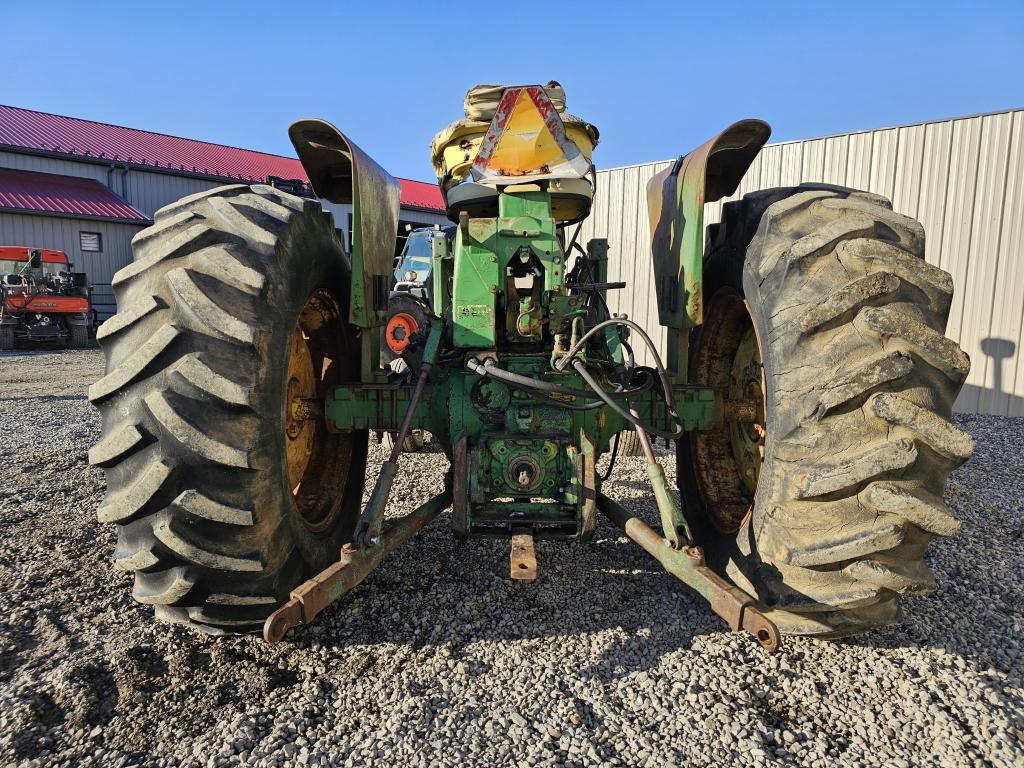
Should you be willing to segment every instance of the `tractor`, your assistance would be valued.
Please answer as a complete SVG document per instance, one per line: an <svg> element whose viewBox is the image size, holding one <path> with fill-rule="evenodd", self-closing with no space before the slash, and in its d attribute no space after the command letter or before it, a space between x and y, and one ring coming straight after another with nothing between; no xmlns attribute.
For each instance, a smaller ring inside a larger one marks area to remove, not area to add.
<svg viewBox="0 0 1024 768"><path fill-rule="evenodd" d="M74 272L66 254L59 250L0 245L0 350L12 350L17 342L32 344L61 344L70 348L82 348L88 346L96 315L91 303L91 288L85 273Z"/></svg>
<svg viewBox="0 0 1024 768"><path fill-rule="evenodd" d="M134 258L112 281L119 310L96 334L106 354L106 374L88 390L104 425L89 460L105 470L108 489L97 518L118 528L115 566L134 573L134 599L155 606L156 617L216 634L260 631L273 643L348 592L446 509L454 537L510 540L509 577L528 580L537 574L536 539L585 542L595 536L601 514L704 599L730 625L772 651L786 634L839 637L898 622L902 597L935 589L924 555L932 537L956 535L961 525L942 500L945 479L974 449L971 437L951 423L951 407L969 370L969 358L944 332L953 286L949 274L924 261L924 229L877 194L816 183L759 191L725 204L720 223L704 227L704 205L731 196L771 133L764 121L740 120L653 177L647 187L653 281L649 289L668 339L663 350L637 322L609 311L607 296L625 284L608 279L613 242L578 239L595 195L597 128L565 111L565 91L555 81L543 86L477 86L466 97L466 115L435 136L430 152L454 231L430 233L430 288L426 319L408 334L400 354L409 372L397 382L381 364L381 328L387 321L399 212L399 184L335 126L314 118L293 123L288 133L318 198L352 207L351 232L341 234L319 203L268 186L235 184L195 194L163 208L133 242ZM449 459L444 490L403 517L384 519L405 436L413 429L428 430ZM597 468L621 435L636 435L659 517L652 526L601 491L613 467ZM367 473L367 439L371 429L398 434L379 472ZM671 488L662 463L670 456L651 444L659 437L674 447L678 484Z"/></svg>

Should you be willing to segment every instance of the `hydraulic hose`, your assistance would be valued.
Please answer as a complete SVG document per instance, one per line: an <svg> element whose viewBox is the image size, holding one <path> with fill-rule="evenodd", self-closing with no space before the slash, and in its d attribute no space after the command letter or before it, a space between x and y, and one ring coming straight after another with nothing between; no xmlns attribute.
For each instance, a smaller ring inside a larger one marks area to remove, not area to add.
<svg viewBox="0 0 1024 768"><path fill-rule="evenodd" d="M535 400L546 405L573 411L582 411L595 410L604 406L604 404L601 400L590 401L583 403L573 403L548 397L535 390L515 384L509 384L514 388L518 389L527 393Z"/></svg>
<svg viewBox="0 0 1024 768"><path fill-rule="evenodd" d="M657 371L663 387L666 401L672 407L671 388L666 371L656 346L643 328L633 321L625 318L612 318L601 322L592 327L577 340L560 360L555 364L557 369L561 371L572 361L590 338L603 328L612 325L624 325L636 331L650 351L654 359Z"/></svg>
<svg viewBox="0 0 1024 768"><path fill-rule="evenodd" d="M592 391L572 388L556 383L515 373L498 367L492 363L483 364L478 361L471 359L467 361L468 369L482 376L488 376L514 387L525 390L546 392L580 398L593 398ZM625 399L631 398L646 392L653 386L653 378L647 376L645 382L639 386L631 389L620 388L611 392L606 392L610 397Z"/></svg>
<svg viewBox="0 0 1024 768"><path fill-rule="evenodd" d="M607 481L610 477L614 468L619 450L622 432L616 432L614 437L608 466L604 473L599 475L602 482Z"/></svg>
<svg viewBox="0 0 1024 768"><path fill-rule="evenodd" d="M605 403L624 419L635 426L648 432L668 439L675 440L685 435L685 430L681 425L676 431L670 432L643 422L608 396L593 377L582 362L578 359L572 361L573 367L581 377Z"/></svg>
<svg viewBox="0 0 1024 768"><path fill-rule="evenodd" d="M543 394L536 387L514 380L506 380L501 377L501 373L510 373L492 365L486 366L472 359L467 362L467 368L481 376L487 376L499 380L516 389L526 392L534 399L541 403L552 406L574 411L594 410L603 406L603 402L598 400L584 403L578 403L568 402L549 397ZM527 377L520 377L528 381L535 381ZM549 385L551 382L542 382Z"/></svg>
<svg viewBox="0 0 1024 768"><path fill-rule="evenodd" d="M626 354L627 360L625 364L628 369L632 369L636 368L635 355L631 346L624 340L620 340L620 345Z"/></svg>

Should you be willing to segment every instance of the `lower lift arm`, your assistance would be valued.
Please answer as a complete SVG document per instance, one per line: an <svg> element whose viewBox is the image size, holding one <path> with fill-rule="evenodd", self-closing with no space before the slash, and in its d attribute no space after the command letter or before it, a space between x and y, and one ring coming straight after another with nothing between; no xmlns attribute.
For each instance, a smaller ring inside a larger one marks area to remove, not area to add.
<svg viewBox="0 0 1024 768"><path fill-rule="evenodd" d="M673 548L668 540L605 495L598 494L597 507L630 538L659 561L666 571L677 577L710 603L713 610L724 619L734 631L744 630L752 634L767 651L776 651L780 644L780 634L775 624L756 607L754 598L722 578L705 564L700 547Z"/></svg>
<svg viewBox="0 0 1024 768"><path fill-rule="evenodd" d="M775 652L780 644L780 634L775 624L761 613L754 598L720 576L706 565L701 547L694 546L688 527L679 507L668 488L664 472L654 454L647 430L634 403L630 399L629 412L646 459L648 475L652 485L664 532L663 538L642 521L602 494L598 494L597 507L635 542L658 560L666 570L693 589L711 604L712 609L724 619L734 631L744 630L752 634L765 649ZM569 361L591 389L612 408L621 412L621 408L602 392L596 380L590 375L582 361L574 356L585 341L586 336L571 348L560 363L561 368ZM678 422L663 365L658 350L643 330L630 321L610 320L606 324L619 322L634 327L649 347L664 385L668 413Z"/></svg>
<svg viewBox="0 0 1024 768"><path fill-rule="evenodd" d="M427 340L417 382L390 455L383 464L369 501L358 522L353 543L344 546L338 561L291 592L289 601L269 616L264 625L263 638L270 643L280 642L291 627L310 622L329 605L363 581L392 550L407 542L452 503L451 486L384 530L384 512L397 469L398 456L411 426L413 415L439 351L443 327L441 320L434 320Z"/></svg>
<svg viewBox="0 0 1024 768"><path fill-rule="evenodd" d="M358 548L350 544L343 547L339 560L320 573L291 592L289 601L269 616L264 625L263 636L266 642L278 643L292 627L309 623L328 606L362 582L370 572L376 568L386 556L411 539L452 503L451 489L447 489L404 517L398 520L381 533L373 547Z"/></svg>

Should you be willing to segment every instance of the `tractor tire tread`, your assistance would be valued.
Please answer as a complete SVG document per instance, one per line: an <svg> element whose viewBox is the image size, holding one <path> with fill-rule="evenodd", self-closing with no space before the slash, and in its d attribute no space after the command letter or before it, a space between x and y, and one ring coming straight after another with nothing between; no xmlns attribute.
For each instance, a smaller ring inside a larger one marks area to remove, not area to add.
<svg viewBox="0 0 1024 768"><path fill-rule="evenodd" d="M285 266L274 248L294 248L295 237L313 238L324 253L316 256L329 270L345 257L331 218L324 216L319 204L263 185L230 185L192 195L157 211L153 225L133 238L135 260L117 273L112 284L120 312L103 324L96 335L107 357L106 374L89 389L89 398L101 412L104 434L90 452L90 462L105 469L108 490L97 514L99 521L117 524L116 567L135 573L134 599L154 606L157 618L186 624L212 634L259 630L265 618L299 582L326 566L327 544L299 544L297 526L284 518L272 447L262 445L261 416L276 409L267 401L269 386L262 383L275 315L269 308L271 290L280 292Z"/></svg>
<svg viewBox="0 0 1024 768"><path fill-rule="evenodd" d="M738 533L722 536L730 554L716 566L756 597L783 632L835 638L894 623L901 617L898 595L931 591L935 580L922 558L930 538L955 535L961 526L941 498L947 475L973 453L974 439L951 423L951 408L971 362L955 342L943 336L953 285L948 274L924 261L924 231L916 221L893 211L889 201L877 195L820 184L756 192L725 205L714 247L739 275L759 339L768 340L765 363L769 437L753 512Z"/></svg>

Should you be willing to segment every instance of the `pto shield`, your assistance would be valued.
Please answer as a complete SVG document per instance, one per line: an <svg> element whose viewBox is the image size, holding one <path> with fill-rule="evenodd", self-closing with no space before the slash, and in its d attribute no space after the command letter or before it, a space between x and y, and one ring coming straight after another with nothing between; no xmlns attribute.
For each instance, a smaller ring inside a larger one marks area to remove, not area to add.
<svg viewBox="0 0 1024 768"><path fill-rule="evenodd" d="M590 164L576 144L567 138L562 120L541 86L520 86L506 89L503 95L471 169L474 181L495 184L511 184L527 181L556 178L580 178L590 170Z"/></svg>

